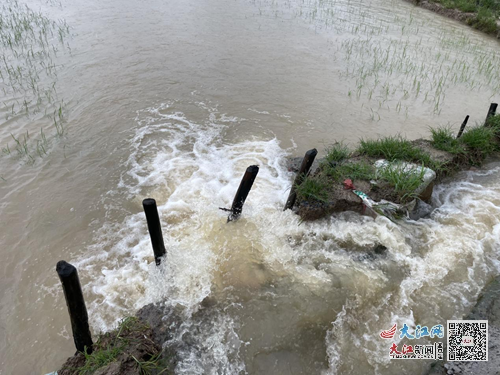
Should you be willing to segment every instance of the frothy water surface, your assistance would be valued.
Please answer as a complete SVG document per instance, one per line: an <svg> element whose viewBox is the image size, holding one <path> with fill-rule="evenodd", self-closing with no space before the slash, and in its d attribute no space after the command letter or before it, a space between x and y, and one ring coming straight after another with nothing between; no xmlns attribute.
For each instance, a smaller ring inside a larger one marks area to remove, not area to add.
<svg viewBox="0 0 500 375"><path fill-rule="evenodd" d="M15 152L2 155L0 177L0 301L0 374L46 373L55 369L73 352L70 324L54 265L62 258L78 266L94 333L114 327L119 319L147 303L162 301L184 317L184 323L174 331L174 340L190 342L181 350L177 373L258 374L345 373L416 374L424 372L426 361L391 362L378 333L396 323L432 325L467 314L483 286L499 273L500 167L493 163L478 171L465 172L435 189L431 218L397 224L347 213L312 223L303 222L291 212L282 210L293 176L285 167L285 158L344 139L350 145L363 138L400 133L412 139L428 135L428 127L449 124L457 129L466 114L471 115L471 123L483 120L490 101L495 101L499 88L498 42L455 22L396 0L264 1L135 1L54 1L26 0L27 5L54 20L65 19L70 28L69 48L54 54L58 100L65 100L65 134L57 137L50 119L8 115L8 109L1 107L0 147L27 132L35 139L42 127L50 139L48 152L31 163ZM161 268L155 268L141 201L153 196L158 202L168 255ZM258 164L261 168L239 221L226 224L226 214L218 207L229 207L247 165ZM1 102L20 100L5 93ZM388 249L380 254L372 250L380 244Z"/></svg>
<svg viewBox="0 0 500 375"><path fill-rule="evenodd" d="M178 340L196 341L181 356L178 373L266 373L340 373L419 373L421 364L389 362L388 350L377 334L395 323L431 325L464 315L486 282L499 272L498 260L500 211L499 167L495 164L485 171L463 173L457 181L441 185L434 192L432 218L395 224L384 218L374 219L346 213L312 223L302 222L291 211L281 212L292 176L285 168L286 150L282 149L276 139L259 139L233 144L225 143L220 136L239 120L207 108L206 123L196 124L167 103L138 113L138 126L130 142L134 150L127 161L128 169L122 176L118 189L125 189L140 209L140 197L155 196L158 202L168 254L160 270L155 269L143 214L140 210L114 227L103 227L79 267L93 279L87 286L97 296L90 308L92 316L99 317L101 330L112 326L115 317L150 302L166 301L167 305L181 307L186 320L178 330ZM260 172L239 221L226 224L226 214L217 207L229 207L245 168L251 164L260 164ZM385 254L375 254L372 249L379 244L388 248ZM211 300L209 308L203 309L201 303L207 296Z"/></svg>

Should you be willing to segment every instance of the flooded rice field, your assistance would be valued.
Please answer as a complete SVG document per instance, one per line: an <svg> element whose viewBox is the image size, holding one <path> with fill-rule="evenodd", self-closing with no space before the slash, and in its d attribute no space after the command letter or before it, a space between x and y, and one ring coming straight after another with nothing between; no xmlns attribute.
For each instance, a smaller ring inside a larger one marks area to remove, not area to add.
<svg viewBox="0 0 500 375"><path fill-rule="evenodd" d="M286 158L314 147L321 151L336 140L354 144L360 139L399 133L411 139L428 136L430 126L448 125L457 130L466 114L479 123L484 120L490 101L499 101L499 41L400 0L344 1L253 1L249 0L187 1L4 0L1 9L0 202L0 374L43 374L57 369L74 351L71 328L55 265L62 258L78 267L94 334L115 327L118 321L147 303L161 301L181 312L185 321L174 333L174 342L189 338L191 345L180 352L177 374L424 374L431 361L390 361L388 345L378 335L395 323L431 326L462 317L470 310L483 286L500 272L500 164L492 162L480 170L465 172L435 189L431 217L397 224L383 218L374 219L347 213L315 222L303 222L290 211L282 211L293 176L286 168ZM141 201L154 196L159 207L168 257L159 269L155 268ZM258 163L260 171L240 220L226 225L226 214L218 208L229 206L246 166ZM371 250L379 244L388 248L382 255ZM210 308L202 309L203 301L210 300Z"/></svg>

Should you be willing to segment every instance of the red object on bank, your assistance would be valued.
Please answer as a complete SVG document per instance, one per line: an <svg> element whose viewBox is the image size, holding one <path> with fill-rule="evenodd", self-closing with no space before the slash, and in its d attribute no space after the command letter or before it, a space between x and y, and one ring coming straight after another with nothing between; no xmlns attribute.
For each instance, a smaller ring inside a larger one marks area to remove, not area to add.
<svg viewBox="0 0 500 375"><path fill-rule="evenodd" d="M355 188L351 179L346 179L346 181L345 179L343 183L344 185L344 189L349 190L354 190Z"/></svg>

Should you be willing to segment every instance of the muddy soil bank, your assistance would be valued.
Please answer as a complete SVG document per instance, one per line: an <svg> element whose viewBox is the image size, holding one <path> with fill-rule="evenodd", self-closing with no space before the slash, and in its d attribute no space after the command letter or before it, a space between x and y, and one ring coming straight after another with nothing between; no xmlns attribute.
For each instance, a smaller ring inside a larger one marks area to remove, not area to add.
<svg viewBox="0 0 500 375"><path fill-rule="evenodd" d="M94 352L87 356L79 352L69 358L57 372L58 375L74 375L85 374L108 375L173 374L177 360L175 347L163 348L165 342L172 339L171 330L180 324L181 320L172 311L159 305L149 304L137 311L136 316L124 319L116 330L101 334L94 341Z"/></svg>
<svg viewBox="0 0 500 375"><path fill-rule="evenodd" d="M412 146L429 156L429 160L441 167L436 171L436 179L422 189L417 195L418 205L404 200L400 193L396 191L394 186L383 181L372 182L361 179L351 179L355 189L363 192L376 202L387 201L392 202L398 205L408 204L408 213L411 217L415 210L430 202L434 185L446 178L453 176L456 172L469 169L482 164L484 160L484 155L473 150L463 153L455 154L435 148L430 140L422 139L411 141ZM325 159L318 159L313 164L309 176L314 179L329 180L325 189L327 197L323 200L298 196L293 210L304 220L316 220L337 213L345 211L352 211L361 214L367 213L365 205L362 199L344 186L342 181L338 181L324 176ZM373 165L382 157L371 157L363 155L356 151L340 163L343 165L361 163ZM287 167L291 171L298 173L302 158L289 158ZM414 165L421 165L417 161Z"/></svg>

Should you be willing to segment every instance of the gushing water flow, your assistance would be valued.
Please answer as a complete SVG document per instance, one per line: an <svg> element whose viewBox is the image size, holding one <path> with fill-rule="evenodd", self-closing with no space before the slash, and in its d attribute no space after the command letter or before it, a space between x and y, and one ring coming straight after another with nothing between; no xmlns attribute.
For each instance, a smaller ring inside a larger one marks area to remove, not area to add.
<svg viewBox="0 0 500 375"><path fill-rule="evenodd" d="M293 176L284 168L288 150L282 149L276 139L250 141L233 144L224 143L220 136L228 125L238 121L207 107L206 124L193 123L184 115L164 104L138 113L138 126L130 142L134 149L127 162L128 168L122 176L118 189L126 189L139 206L141 196L152 195L158 200L168 256L159 269L155 269L142 211L128 217L122 223L103 227L79 267L92 275L88 287L98 296L91 305L92 315L100 317L99 329L109 328L117 316L151 302L161 302L182 312L185 321L176 332L178 342L187 341L192 344L181 354L178 373L264 373L272 368L272 373L366 373L374 371L381 373L418 373L420 365L415 361L402 364L389 361L387 346L377 334L396 323L431 325L462 316L470 308L482 287L500 270L498 259L500 220L499 165L493 165L490 169L463 173L457 181L439 185L433 196L434 210L430 218L396 224L384 218L374 219L346 213L316 222L302 222L294 213L281 211ZM261 168L240 220L226 225L226 215L217 208L229 205L245 168L251 164L259 164ZM388 249L380 255L372 250L381 244ZM102 261L110 266L101 270Z"/></svg>
<svg viewBox="0 0 500 375"><path fill-rule="evenodd" d="M106 0L19 0L14 12L1 7L2 16L14 16L14 25L27 26L19 15L28 13L47 26L42 44L46 54L1 45L3 84L13 86L0 91L0 148L2 152L0 179L0 374L51 372L73 353L69 320L54 265L62 258L78 267L94 333L114 327L118 320L149 302L161 303L184 319L166 346L182 343L177 373L322 374L420 374L428 361L388 361L388 347L377 335L394 324L433 325L467 314L483 285L500 273L499 254L500 166L492 163L477 171L463 173L434 190L432 216L423 220L398 223L346 213L316 222L303 222L292 212L282 210L293 178L284 160L315 147L320 153L337 140L353 145L361 139L400 134L410 139L429 136L429 127L450 125L455 131L468 113L471 125L484 119L486 108L500 93L498 42L461 24L423 10L401 0L182 0ZM155 267L141 201L149 196L157 199L168 255L160 268ZM228 224L221 207L229 207L246 167L259 164L260 170L239 220ZM3 35L8 43L11 27Z"/></svg>

